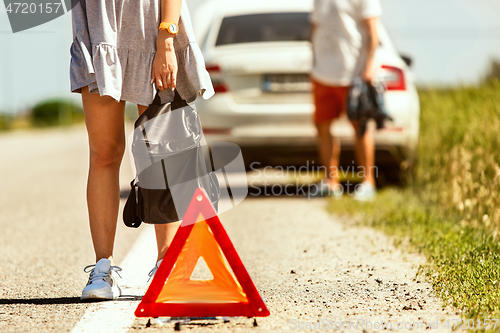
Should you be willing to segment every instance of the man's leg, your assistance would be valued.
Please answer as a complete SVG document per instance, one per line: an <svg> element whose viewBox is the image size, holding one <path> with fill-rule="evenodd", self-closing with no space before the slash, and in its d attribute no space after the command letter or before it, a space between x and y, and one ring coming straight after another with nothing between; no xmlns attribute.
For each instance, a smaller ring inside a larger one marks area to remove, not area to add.
<svg viewBox="0 0 500 333"><path fill-rule="evenodd" d="M347 91L347 87L341 87L327 86L318 82L313 79L313 92L315 107L314 121L318 132L318 149L322 165L325 166L329 183L332 189L339 183L339 177L338 173L340 150L340 141L332 136L330 129L332 124L340 115L344 107L345 97Z"/></svg>
<svg viewBox="0 0 500 333"><path fill-rule="evenodd" d="M318 149L320 157L321 163L326 167L327 175L330 185L332 188L339 183L339 179L337 170L339 165L340 147L340 141L332 136L330 130L331 125L333 121L324 121L326 122L316 123L316 127L318 132Z"/></svg>
<svg viewBox="0 0 500 333"><path fill-rule="evenodd" d="M375 186L375 176L376 171L374 163L375 148L373 136L371 129L367 129L363 137L359 136L358 123L353 121L352 124L354 128L355 132L355 155L357 160L357 164L361 167L364 174L364 179L362 180L368 182Z"/></svg>

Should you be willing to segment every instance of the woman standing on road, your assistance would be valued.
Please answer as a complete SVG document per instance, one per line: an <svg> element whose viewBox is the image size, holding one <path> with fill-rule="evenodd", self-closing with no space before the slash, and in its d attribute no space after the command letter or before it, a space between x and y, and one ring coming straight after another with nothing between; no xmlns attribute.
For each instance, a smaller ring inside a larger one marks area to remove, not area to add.
<svg viewBox="0 0 500 333"><path fill-rule="evenodd" d="M115 272L122 269L111 265L119 205L119 170L125 148L124 113L126 101L137 104L139 115L145 111L159 88L162 103L172 102L175 88L181 97L188 102L193 102L200 93L205 98L210 98L214 92L201 52L195 41L187 5L181 0L79 0L72 9L73 29L74 40L71 46L71 60L70 69L71 91L81 93L90 148L90 164L87 187L87 200L91 233L96 257L96 264L87 266L84 271L92 267L88 283L82 293L81 299L114 299L122 294L116 282ZM158 253L157 268L177 229L179 222L155 225Z"/></svg>

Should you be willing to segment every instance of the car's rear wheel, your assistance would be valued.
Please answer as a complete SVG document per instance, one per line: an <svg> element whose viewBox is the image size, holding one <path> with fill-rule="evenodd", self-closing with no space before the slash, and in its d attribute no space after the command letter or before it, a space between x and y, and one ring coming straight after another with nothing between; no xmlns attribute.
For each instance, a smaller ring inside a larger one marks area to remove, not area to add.
<svg viewBox="0 0 500 333"><path fill-rule="evenodd" d="M405 187L411 184L414 178L414 173L415 171L413 166L409 166L405 167L403 162L403 168L399 165L391 165L385 166L381 168L381 176L378 182L380 186L393 185L403 187Z"/></svg>

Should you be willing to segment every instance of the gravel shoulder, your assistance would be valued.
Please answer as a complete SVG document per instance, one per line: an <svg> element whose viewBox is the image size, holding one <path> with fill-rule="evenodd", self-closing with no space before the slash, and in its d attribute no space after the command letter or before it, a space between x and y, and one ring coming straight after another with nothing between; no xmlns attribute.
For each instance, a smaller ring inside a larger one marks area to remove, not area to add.
<svg viewBox="0 0 500 333"><path fill-rule="evenodd" d="M348 226L339 219L326 213L326 199L307 200L300 198L249 198L234 209L221 215L221 219L243 261L271 312L271 316L257 319L257 327L253 327L253 319L236 319L226 323L219 321L201 321L182 324L182 329L197 331L292 331L302 328L306 330L329 329L356 329L367 332L379 330L377 324L390 322L394 329L406 331L412 324L414 330L432 328L437 331L449 331L445 326L445 319L460 318L450 308L443 309L441 301L433 295L431 285L415 277L418 266L426 261L422 256L403 252L395 247L391 239L380 232L369 228ZM130 332L142 331L153 332L174 329L174 323L155 324L146 329L148 319L137 319ZM398 322L407 326L397 329Z"/></svg>
<svg viewBox="0 0 500 333"><path fill-rule="evenodd" d="M89 230L85 193L88 163L88 147L86 130L83 124L66 128L8 132L0 134L0 173L2 177L2 186L0 198L0 244L1 248L0 265L0 332L68 332L81 318L88 306L78 301L89 276L82 271L84 267L95 262ZM119 216L115 254L115 260L119 263L128 251L139 232L125 227ZM121 189L127 189L131 177L130 161L126 155L122 164Z"/></svg>

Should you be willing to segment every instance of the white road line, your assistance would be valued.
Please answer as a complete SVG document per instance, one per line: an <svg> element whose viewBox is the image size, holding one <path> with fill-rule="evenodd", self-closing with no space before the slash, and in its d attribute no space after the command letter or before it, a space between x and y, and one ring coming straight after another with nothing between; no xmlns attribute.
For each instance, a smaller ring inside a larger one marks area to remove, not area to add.
<svg viewBox="0 0 500 333"><path fill-rule="evenodd" d="M157 250L153 226L145 225L143 230L120 266L122 269L121 275L123 279L119 279L119 284L122 290L122 297L118 300L95 303L91 304L82 318L73 329L70 333L80 333L84 332L101 333L118 333L127 332L135 320L134 312L139 302L136 297L144 295L147 288L147 274L153 266L156 258Z"/></svg>

